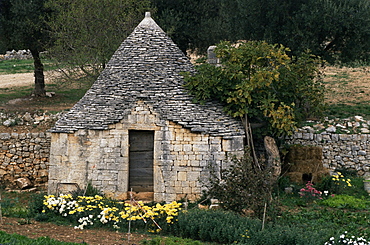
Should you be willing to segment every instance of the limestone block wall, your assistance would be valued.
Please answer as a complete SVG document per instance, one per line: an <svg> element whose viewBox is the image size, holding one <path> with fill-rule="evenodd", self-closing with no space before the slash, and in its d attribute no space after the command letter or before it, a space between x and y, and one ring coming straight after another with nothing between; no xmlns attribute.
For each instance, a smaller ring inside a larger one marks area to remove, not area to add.
<svg viewBox="0 0 370 245"><path fill-rule="evenodd" d="M297 144L315 146L321 147L323 152L323 165L331 171L337 169L347 169L356 170L360 176L370 171L370 134L342 134L328 133L316 134L306 132L308 133L295 133L292 138L287 140L287 144Z"/></svg>
<svg viewBox="0 0 370 245"><path fill-rule="evenodd" d="M96 187L117 198L125 199L129 190L128 182L129 164L129 130L154 130L154 157L153 161L154 175L154 201L170 201L177 200L183 197L193 200L200 195L203 187L202 180L207 180L208 176L207 169L208 163L221 168L226 164L225 159L227 155L241 155L243 151L243 137L230 137L226 139L193 132L175 123L162 119L149 107L143 104L134 107L128 116L120 122L110 125L110 130L79 130L72 134L64 133L52 133L49 178L49 193L56 193L58 183L77 183L82 189L90 181Z"/></svg>
<svg viewBox="0 0 370 245"><path fill-rule="evenodd" d="M42 132L40 133L0 133L0 184L9 187L15 187L15 180L19 178L28 178L35 187L43 188L47 185L50 143L50 134Z"/></svg>

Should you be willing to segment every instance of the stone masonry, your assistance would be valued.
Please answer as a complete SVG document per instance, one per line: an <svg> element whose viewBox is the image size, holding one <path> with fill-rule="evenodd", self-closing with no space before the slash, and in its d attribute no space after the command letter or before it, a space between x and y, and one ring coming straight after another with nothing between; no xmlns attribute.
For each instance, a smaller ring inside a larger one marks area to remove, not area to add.
<svg viewBox="0 0 370 245"><path fill-rule="evenodd" d="M323 165L332 172L336 169L347 169L356 170L360 176L370 171L370 134L344 134L328 133L316 134L307 132L305 133L300 132L295 134L292 138L287 141L288 144L296 144L322 147L323 154Z"/></svg>
<svg viewBox="0 0 370 245"><path fill-rule="evenodd" d="M128 142L129 130L154 130L154 201L171 201L183 198L193 200L200 196L203 185L208 179L207 166L211 164L220 168L225 167L227 154L243 154L243 136L225 138L204 134L194 133L178 124L165 120L160 119L159 115L143 102L139 101L136 107L119 123L110 126L110 130L79 130L72 134L64 133L58 134L52 133L52 155L50 168L49 191L55 191L58 183L77 183L82 187L89 181L98 188L104 190L106 194L122 199L126 199L128 190L129 147Z"/></svg>
<svg viewBox="0 0 370 245"><path fill-rule="evenodd" d="M46 187L48 178L49 151L50 149L50 133L40 132L42 133L0 133L0 181L1 185L9 187L15 187L15 180L19 178L28 178L34 186L43 189Z"/></svg>

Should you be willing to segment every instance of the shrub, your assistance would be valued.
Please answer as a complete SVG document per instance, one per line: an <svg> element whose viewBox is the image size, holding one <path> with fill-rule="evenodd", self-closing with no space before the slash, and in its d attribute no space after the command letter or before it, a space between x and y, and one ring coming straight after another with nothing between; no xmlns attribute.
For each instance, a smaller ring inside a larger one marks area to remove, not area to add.
<svg viewBox="0 0 370 245"><path fill-rule="evenodd" d="M205 241L222 243L225 244L230 244L236 241L247 239L248 233L255 232L261 229L262 223L258 220L253 219L241 216L232 212L219 210L207 210L194 209L180 213L178 217L178 221L174 227L176 230L178 236Z"/></svg>
<svg viewBox="0 0 370 245"><path fill-rule="evenodd" d="M325 176L320 182L316 184L316 188L321 191L326 193L327 192L330 194L343 194L350 195L358 197L367 196L368 194L364 189L363 182L363 178L354 175L347 171L338 171L331 176Z"/></svg>
<svg viewBox="0 0 370 245"><path fill-rule="evenodd" d="M186 239L177 237L155 237L154 239L147 241L143 241L142 244L145 245L179 245L177 244L186 245L201 245L203 244L199 241L195 241L190 239Z"/></svg>
<svg viewBox="0 0 370 245"><path fill-rule="evenodd" d="M262 231L262 221L246 217L230 212L218 210L206 210L194 209L181 213L178 218L180 220L175 224L176 234L185 237L197 240L227 244L237 243L238 244L249 244L253 245L258 244L271 245L275 245L279 244L286 245L292 244L297 245L310 245L323 244L329 236L326 229L318 230L310 230L305 227L286 225L278 225L268 224Z"/></svg>
<svg viewBox="0 0 370 245"><path fill-rule="evenodd" d="M369 206L369 201L357 198L353 196L345 195L336 195L334 196L322 201L321 204L331 207L336 208L345 208L360 209L364 209Z"/></svg>
<svg viewBox="0 0 370 245"><path fill-rule="evenodd" d="M312 182L310 181L309 180L306 184L306 185L304 188L300 189L300 194L301 198L302 198L307 202L305 203L313 202L313 201L322 199L321 195L322 193L314 188Z"/></svg>
<svg viewBox="0 0 370 245"><path fill-rule="evenodd" d="M270 179L270 173L269 169L260 170L255 168L252 160L250 154L247 152L242 159L232 158L230 167L225 170L221 170L221 173L215 170L211 170L211 176L209 181L207 194L212 198L215 198L219 200L222 207L226 210L230 210L239 213L244 213L247 211L261 218L263 214L265 204L270 202L272 189L274 184Z"/></svg>

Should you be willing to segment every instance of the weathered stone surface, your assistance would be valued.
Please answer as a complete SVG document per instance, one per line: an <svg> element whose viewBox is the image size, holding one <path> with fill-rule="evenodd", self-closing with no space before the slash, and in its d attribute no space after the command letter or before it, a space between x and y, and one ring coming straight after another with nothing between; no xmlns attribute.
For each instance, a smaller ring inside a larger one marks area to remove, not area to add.
<svg viewBox="0 0 370 245"><path fill-rule="evenodd" d="M293 145L298 144L308 146L318 146L323 148L323 161L325 165L330 171L334 172L336 168L345 168L355 170L360 174L368 172L370 164L370 155L368 150L370 147L370 134L336 134L334 133L318 134L312 139L302 139L301 134L303 133L296 133L286 142Z"/></svg>
<svg viewBox="0 0 370 245"><path fill-rule="evenodd" d="M15 181L17 186L21 189L25 189L29 188L33 186L31 182L28 178L24 177L22 178L15 179L17 180Z"/></svg>
<svg viewBox="0 0 370 245"><path fill-rule="evenodd" d="M0 177L1 175L0 183L8 187L13 188L17 187L15 180L21 178L26 178L31 181L32 185L41 189L46 187L47 181L47 166L49 162L49 154L48 154L50 146L50 137L45 137L45 133L30 134L29 137L23 137L27 134L23 134L11 133L13 134L2 133L0 136ZM44 140L37 143L35 143L35 138L39 138L44 136ZM43 176L43 178L39 178L39 176ZM44 155L43 158L39 156Z"/></svg>
<svg viewBox="0 0 370 245"><path fill-rule="evenodd" d="M125 118L125 120L145 123L152 120L153 113L161 115L162 119L174 122L194 132L209 134L215 136L244 136L244 129L240 120L236 120L225 113L221 104L213 102L207 102L203 104L194 103L193 96L188 93L184 86L185 82L179 73L184 72L195 73L194 67L188 59L162 29L157 25L153 19L147 16L135 29L121 45L113 55L106 68L83 98L52 127L52 132L74 132L80 129L94 129L99 130L108 129L110 125L117 123ZM137 105L138 100L152 108L152 114ZM135 116L131 111L135 109ZM178 135L174 137L184 137Z"/></svg>

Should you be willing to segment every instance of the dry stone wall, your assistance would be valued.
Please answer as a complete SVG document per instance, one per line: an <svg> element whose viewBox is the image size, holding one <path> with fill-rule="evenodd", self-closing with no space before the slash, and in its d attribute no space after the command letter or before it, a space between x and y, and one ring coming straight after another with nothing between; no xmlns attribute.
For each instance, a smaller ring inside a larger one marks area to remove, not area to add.
<svg viewBox="0 0 370 245"><path fill-rule="evenodd" d="M0 133L0 184L9 187L14 188L16 184L16 180L20 178L28 178L34 187L45 188L47 184L48 174L49 155L50 145L50 133L39 132L41 133Z"/></svg>
<svg viewBox="0 0 370 245"><path fill-rule="evenodd" d="M343 134L329 133L317 134L306 132L300 132L295 134L292 138L287 141L288 144L298 144L308 146L317 146L322 148L323 154L323 165L332 172L336 169L347 169L356 170L360 176L365 174L365 173L370 171L370 134Z"/></svg>

